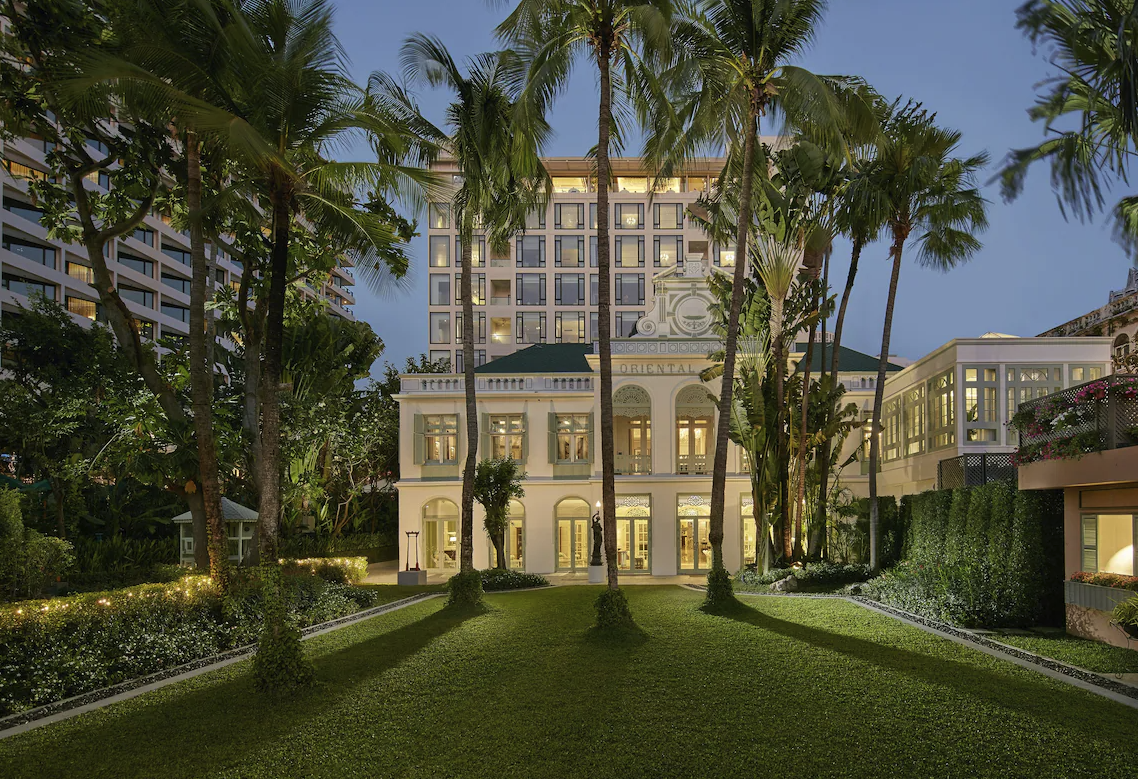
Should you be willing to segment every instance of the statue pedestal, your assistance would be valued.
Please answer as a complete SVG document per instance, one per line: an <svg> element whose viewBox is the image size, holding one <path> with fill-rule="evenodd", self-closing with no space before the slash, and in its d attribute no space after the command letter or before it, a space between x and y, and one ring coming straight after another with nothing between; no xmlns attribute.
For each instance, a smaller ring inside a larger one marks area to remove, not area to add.
<svg viewBox="0 0 1138 779"><path fill-rule="evenodd" d="M588 568L588 582L591 584L600 584L606 582L606 567L603 565L590 565Z"/></svg>
<svg viewBox="0 0 1138 779"><path fill-rule="evenodd" d="M400 570L397 574L397 584L400 586L422 586L427 584L427 574L426 570Z"/></svg>

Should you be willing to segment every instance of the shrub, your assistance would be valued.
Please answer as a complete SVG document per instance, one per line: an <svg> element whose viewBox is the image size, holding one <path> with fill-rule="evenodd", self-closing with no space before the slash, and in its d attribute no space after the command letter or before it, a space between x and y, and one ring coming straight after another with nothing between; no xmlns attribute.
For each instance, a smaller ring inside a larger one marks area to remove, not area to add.
<svg viewBox="0 0 1138 779"><path fill-rule="evenodd" d="M175 565L179 562L178 538L134 539L116 535L104 540L78 538L74 540L76 562L74 570L69 576L69 583L79 588L95 587L101 589L106 589L162 580L158 571L159 566Z"/></svg>
<svg viewBox="0 0 1138 779"><path fill-rule="evenodd" d="M952 498L951 507L948 513L944 547L943 561L951 565L957 564L966 558L966 550L965 546L969 505L971 497L970 491L964 488L958 488L952 491Z"/></svg>
<svg viewBox="0 0 1138 779"><path fill-rule="evenodd" d="M596 626L602 630L628 628L634 626L634 624L626 597L620 589L610 589L606 588L596 600L595 605L597 619Z"/></svg>
<svg viewBox="0 0 1138 779"><path fill-rule="evenodd" d="M1135 596L1117 605L1112 614L1114 621L1127 628L1131 629L1129 632L1133 633L1138 630L1138 596Z"/></svg>
<svg viewBox="0 0 1138 779"><path fill-rule="evenodd" d="M316 576L328 582L339 584L358 584L366 578L368 562L366 557L345 557L339 558L287 559L280 561L286 574L303 573Z"/></svg>
<svg viewBox="0 0 1138 779"><path fill-rule="evenodd" d="M550 582L541 575L513 570L493 568L480 571L483 591L495 591L531 588L549 586Z"/></svg>
<svg viewBox="0 0 1138 779"><path fill-rule="evenodd" d="M260 691L272 694L284 694L312 684L315 678L315 667L305 656L300 642L301 634L295 619L288 609L289 594L282 581L281 566L269 564L261 566L264 626L253 661L254 686Z"/></svg>
<svg viewBox="0 0 1138 779"><path fill-rule="evenodd" d="M1104 572L1076 572L1071 576L1071 580L1099 586L1138 591L1138 577Z"/></svg>
<svg viewBox="0 0 1138 779"><path fill-rule="evenodd" d="M707 593L704 606L714 608L723 606L734 601L731 579L727 571L722 568L713 568L707 575Z"/></svg>
<svg viewBox="0 0 1138 779"><path fill-rule="evenodd" d="M474 570L466 572L457 573L448 580L448 595L447 606L453 606L463 608L481 605L483 590L481 572Z"/></svg>
<svg viewBox="0 0 1138 779"><path fill-rule="evenodd" d="M752 587L770 585L792 576L796 579L800 590L827 590L854 583L866 581L870 575L869 564L843 564L827 562L819 563L807 563L803 568L794 568L772 569L765 574L752 571L740 572L736 579L742 585Z"/></svg>
<svg viewBox="0 0 1138 779"><path fill-rule="evenodd" d="M773 568L765 572L758 571L752 568L739 571L736 575L736 581L741 584L747 586L756 586L769 585L782 580L794 573L796 569L790 568Z"/></svg>
<svg viewBox="0 0 1138 779"><path fill-rule="evenodd" d="M125 589L11 604L0 607L0 716L87 692L255 642L263 629L262 583L254 571L238 577L231 595L223 599L207 576L188 576L169 584L146 584ZM371 589L332 584L313 576L286 576L281 581L287 593L287 608L298 626L303 627L341 617L375 605L380 597Z"/></svg>

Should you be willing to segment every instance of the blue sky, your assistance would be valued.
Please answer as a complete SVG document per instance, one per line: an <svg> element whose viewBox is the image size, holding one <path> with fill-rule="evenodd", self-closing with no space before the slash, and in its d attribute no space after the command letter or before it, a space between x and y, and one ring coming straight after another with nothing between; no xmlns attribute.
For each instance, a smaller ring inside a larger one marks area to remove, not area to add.
<svg viewBox="0 0 1138 779"><path fill-rule="evenodd" d="M815 43L800 64L820 73L861 75L884 95L913 97L938 113L940 123L963 132L962 153L988 152L993 162L982 178L986 183L1009 149L1036 143L1041 131L1025 115L1034 95L1033 85L1051 73L1048 65L1014 27L1014 13L1021 0L955 0L946 4L927 0L848 0L833 2ZM1101 218L1090 224L1064 221L1051 191L1048 170L1041 166L1030 175L1025 193L1012 204L1003 204L995 184L985 184L991 225L982 238L984 249L969 263L943 275L908 260L902 269L890 352L913 360L955 337L973 337L989 330L1031 336L1106 303L1109 289L1122 286L1131 263ZM458 58L495 48L493 28L507 11L478 0L417 0L407 3L337 0L336 29L350 57L353 74L362 83L374 69L398 73L398 49L406 36L417 30L438 35ZM359 285L355 314L370 323L387 345L383 359L398 361L427 349L425 238L413 243L416 271L405 292L379 296ZM878 354L888 280L887 245L879 242L864 251L843 339L846 346ZM596 87L593 72L582 66L550 118L558 133L546 151L552 155L581 155L596 141ZM417 91L425 115L439 123L447 100L446 93L422 89ZM838 244L831 267L831 285L840 292L848 268L849 244Z"/></svg>

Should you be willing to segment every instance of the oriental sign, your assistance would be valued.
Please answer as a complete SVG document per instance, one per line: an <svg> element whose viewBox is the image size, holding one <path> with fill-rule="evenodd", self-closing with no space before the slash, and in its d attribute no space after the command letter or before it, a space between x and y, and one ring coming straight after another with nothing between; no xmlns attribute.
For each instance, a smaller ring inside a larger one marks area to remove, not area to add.
<svg viewBox="0 0 1138 779"><path fill-rule="evenodd" d="M689 363L630 364L626 363L619 363L616 367L618 373L628 375L636 374L641 375L673 375L677 374L690 375L698 373L700 369L697 365Z"/></svg>

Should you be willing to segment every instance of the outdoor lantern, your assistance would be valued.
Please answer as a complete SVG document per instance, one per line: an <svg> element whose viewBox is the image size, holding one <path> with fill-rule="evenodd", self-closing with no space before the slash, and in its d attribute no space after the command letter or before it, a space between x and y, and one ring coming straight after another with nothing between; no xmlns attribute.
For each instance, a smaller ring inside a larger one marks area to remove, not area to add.
<svg viewBox="0 0 1138 779"><path fill-rule="evenodd" d="M417 538L419 535L419 531L405 531L407 536L407 554L405 570L412 571L410 570L418 571L420 570ZM414 543L416 564L413 569L410 566L410 556L412 537L414 537Z"/></svg>

